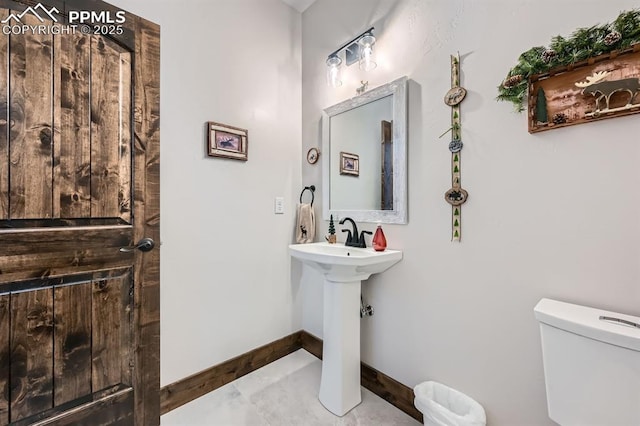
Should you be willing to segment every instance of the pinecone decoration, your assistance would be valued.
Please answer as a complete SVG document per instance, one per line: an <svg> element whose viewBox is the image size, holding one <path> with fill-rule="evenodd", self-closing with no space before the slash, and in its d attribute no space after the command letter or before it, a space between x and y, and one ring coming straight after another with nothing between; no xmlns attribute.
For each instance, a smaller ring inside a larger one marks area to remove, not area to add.
<svg viewBox="0 0 640 426"><path fill-rule="evenodd" d="M568 118L566 114L562 113L556 113L553 117L553 123L556 124L561 124L566 123Z"/></svg>
<svg viewBox="0 0 640 426"><path fill-rule="evenodd" d="M547 49L541 53L541 59L544 63L548 64L552 61L557 57L557 52L552 49Z"/></svg>
<svg viewBox="0 0 640 426"><path fill-rule="evenodd" d="M517 75L511 76L504 80L503 85L504 88L508 89L514 87L520 83L523 79L523 75L519 74Z"/></svg>
<svg viewBox="0 0 640 426"><path fill-rule="evenodd" d="M608 46L611 46L615 44L621 40L622 36L620 32L614 30L605 36L604 40L604 44Z"/></svg>

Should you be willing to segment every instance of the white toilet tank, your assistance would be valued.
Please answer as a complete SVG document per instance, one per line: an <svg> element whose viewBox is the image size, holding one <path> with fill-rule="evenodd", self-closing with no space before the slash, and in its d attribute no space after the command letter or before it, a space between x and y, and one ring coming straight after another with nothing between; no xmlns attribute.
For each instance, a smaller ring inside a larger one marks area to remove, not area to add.
<svg viewBox="0 0 640 426"><path fill-rule="evenodd" d="M640 318L612 312L542 298L533 310L540 325L549 418L563 426L640 426Z"/></svg>

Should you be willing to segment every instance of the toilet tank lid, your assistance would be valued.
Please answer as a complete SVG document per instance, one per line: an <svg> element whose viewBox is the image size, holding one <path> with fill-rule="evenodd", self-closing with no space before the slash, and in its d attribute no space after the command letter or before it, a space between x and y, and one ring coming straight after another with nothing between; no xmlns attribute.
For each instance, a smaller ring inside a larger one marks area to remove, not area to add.
<svg viewBox="0 0 640 426"><path fill-rule="evenodd" d="M589 338L634 350L640 352L640 328L599 319L602 316L616 318L640 325L640 317L633 316L554 300L542 298L534 308L535 317L542 323Z"/></svg>

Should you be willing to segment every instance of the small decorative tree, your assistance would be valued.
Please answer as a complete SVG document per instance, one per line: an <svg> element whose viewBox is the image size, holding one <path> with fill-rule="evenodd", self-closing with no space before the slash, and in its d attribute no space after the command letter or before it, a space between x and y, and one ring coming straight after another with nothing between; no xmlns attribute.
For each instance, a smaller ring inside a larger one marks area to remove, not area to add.
<svg viewBox="0 0 640 426"><path fill-rule="evenodd" d="M333 215L330 215L329 227L328 229L329 235L327 239L328 242L332 244L336 243L335 227L333 219Z"/></svg>
<svg viewBox="0 0 640 426"><path fill-rule="evenodd" d="M536 121L541 124L545 124L548 122L547 105L546 96L544 90L540 87L537 92L536 113Z"/></svg>

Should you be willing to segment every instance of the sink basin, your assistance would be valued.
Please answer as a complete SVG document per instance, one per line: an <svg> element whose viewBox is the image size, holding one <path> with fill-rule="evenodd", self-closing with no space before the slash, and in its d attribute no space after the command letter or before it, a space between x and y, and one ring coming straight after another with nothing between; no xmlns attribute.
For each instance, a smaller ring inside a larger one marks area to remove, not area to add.
<svg viewBox="0 0 640 426"><path fill-rule="evenodd" d="M342 244L331 244L323 242L307 244L289 244L290 255L324 274L330 281L338 282L368 279L371 274L382 272L402 259L402 252L397 250L386 250L379 253L372 248L361 248L349 247Z"/></svg>
<svg viewBox="0 0 640 426"><path fill-rule="evenodd" d="M326 409L341 417L361 402L360 381L360 317L361 281L367 279L371 274L383 272L402 259L403 253L397 250L388 250L377 252L371 248L360 248L348 247L343 244L314 243L310 244L289 244L290 255L323 274L324 280L323 313L323 356L322 373L319 394L319 399Z"/></svg>

